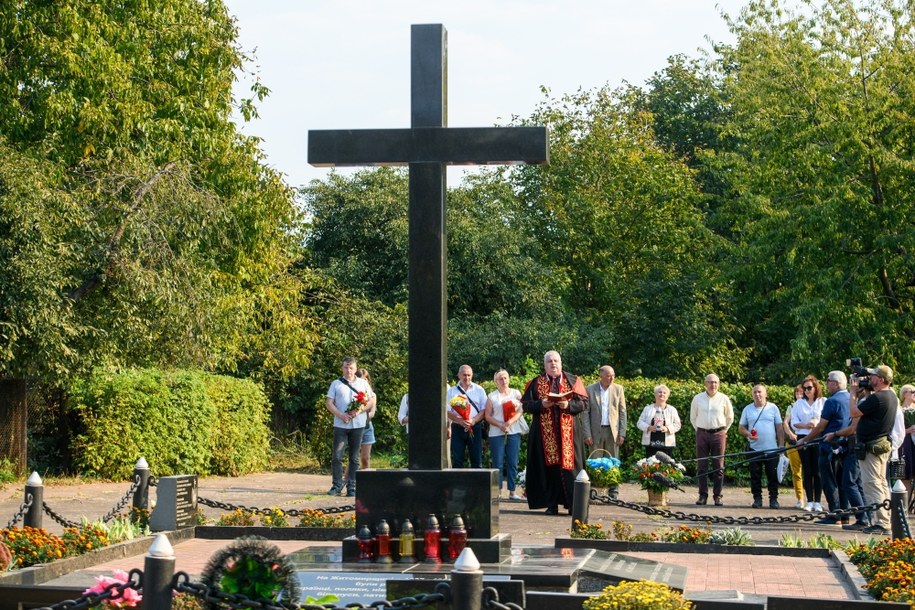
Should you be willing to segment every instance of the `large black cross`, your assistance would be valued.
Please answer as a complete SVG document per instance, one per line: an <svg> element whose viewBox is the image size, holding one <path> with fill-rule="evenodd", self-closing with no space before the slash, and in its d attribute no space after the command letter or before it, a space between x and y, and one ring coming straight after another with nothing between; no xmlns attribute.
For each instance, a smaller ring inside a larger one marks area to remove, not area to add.
<svg viewBox="0 0 915 610"><path fill-rule="evenodd" d="M410 470L440 470L447 466L446 446L444 441L447 352L447 248L445 214L446 196L446 165L468 164L546 163L549 159L546 127L470 128L447 128L447 32L441 24L411 26L411 129L310 130L308 138L308 162L315 166L409 165L409 231L408 378L410 401L409 466Z"/></svg>

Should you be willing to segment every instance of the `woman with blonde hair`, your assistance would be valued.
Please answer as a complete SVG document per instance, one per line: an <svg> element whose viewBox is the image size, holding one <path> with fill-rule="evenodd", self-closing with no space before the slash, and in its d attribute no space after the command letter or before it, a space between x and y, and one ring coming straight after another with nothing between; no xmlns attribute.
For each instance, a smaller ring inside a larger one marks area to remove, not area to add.
<svg viewBox="0 0 915 610"><path fill-rule="evenodd" d="M516 483L518 479L518 467L521 437L528 430L522 411L520 391L509 387L510 381L509 374L503 368L494 373L494 380L498 388L487 396L484 412L485 419L490 424L489 439L492 467L498 471L499 494L501 498L503 478L506 480L509 500L523 500L516 492Z"/></svg>
<svg viewBox="0 0 915 610"><path fill-rule="evenodd" d="M909 512L913 512L913 476L915 476L915 386L906 383L900 388L899 393L901 401L899 407L902 412L905 424L905 435L901 446L898 451L898 456L905 460L904 477L902 481L908 492L908 506Z"/></svg>

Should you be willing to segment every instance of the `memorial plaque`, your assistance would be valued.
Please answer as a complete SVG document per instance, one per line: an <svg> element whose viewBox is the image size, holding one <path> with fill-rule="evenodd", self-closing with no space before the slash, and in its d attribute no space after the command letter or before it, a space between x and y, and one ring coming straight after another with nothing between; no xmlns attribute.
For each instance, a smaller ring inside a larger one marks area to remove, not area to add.
<svg viewBox="0 0 915 610"><path fill-rule="evenodd" d="M409 580L413 578L411 574L396 573L336 572L297 572L302 592L302 599L309 597L320 598L325 595L331 594L335 595L340 599L334 604L341 606L353 603L370 604L376 601L385 600L387 593L387 581L392 580Z"/></svg>
<svg viewBox="0 0 915 610"><path fill-rule="evenodd" d="M151 531L170 531L195 526L198 484L196 475L179 475L159 478L157 486L157 499L155 508L150 516L149 524Z"/></svg>

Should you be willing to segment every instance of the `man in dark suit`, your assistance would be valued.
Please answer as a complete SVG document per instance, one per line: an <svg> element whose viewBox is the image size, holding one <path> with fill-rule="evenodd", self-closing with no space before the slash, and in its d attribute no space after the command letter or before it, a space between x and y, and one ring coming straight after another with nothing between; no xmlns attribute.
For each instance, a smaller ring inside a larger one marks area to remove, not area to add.
<svg viewBox="0 0 915 610"><path fill-rule="evenodd" d="M588 408L579 418L581 422L581 444L576 444L576 464L580 470L588 456L597 449L601 449L614 457L618 457L618 449L626 439L627 415L624 389L621 385L614 383L615 372L612 367L605 365L599 369L599 381L586 387L588 398ZM616 497L618 489L614 486L608 490L610 497ZM602 456L606 455L602 452L598 452Z"/></svg>

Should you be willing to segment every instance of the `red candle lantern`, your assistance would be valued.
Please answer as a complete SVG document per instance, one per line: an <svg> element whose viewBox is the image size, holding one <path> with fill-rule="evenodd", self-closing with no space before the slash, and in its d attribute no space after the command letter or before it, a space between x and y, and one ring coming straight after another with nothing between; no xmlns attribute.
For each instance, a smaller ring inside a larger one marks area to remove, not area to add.
<svg viewBox="0 0 915 610"><path fill-rule="evenodd" d="M450 560L454 562L466 546L467 542L467 531L461 516L456 514L453 518L449 529L448 550Z"/></svg>
<svg viewBox="0 0 915 610"><path fill-rule="evenodd" d="M358 562L365 563L374 561L374 546L375 540L372 535L371 531L367 525L363 525L360 529L357 536L357 540L359 552L359 557Z"/></svg>
<svg viewBox="0 0 915 610"><path fill-rule="evenodd" d="M393 563L391 555L390 544L391 537L390 528L385 519L381 519L376 528L376 537L377 559L378 563Z"/></svg>
<svg viewBox="0 0 915 610"><path fill-rule="evenodd" d="M440 554L440 549L441 533L438 520L434 514L430 514L427 522L427 526L424 532L424 547L425 561L429 563L437 563L441 561Z"/></svg>

